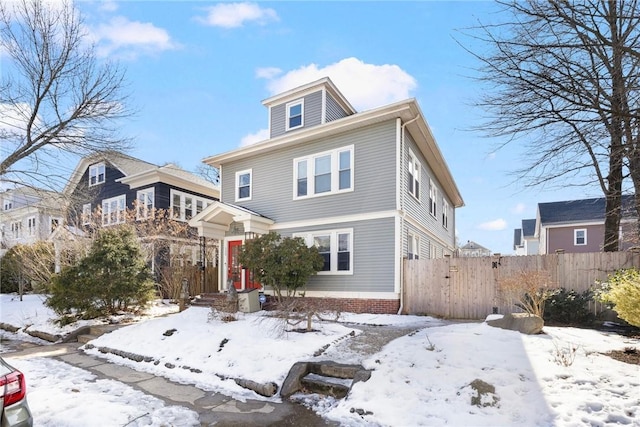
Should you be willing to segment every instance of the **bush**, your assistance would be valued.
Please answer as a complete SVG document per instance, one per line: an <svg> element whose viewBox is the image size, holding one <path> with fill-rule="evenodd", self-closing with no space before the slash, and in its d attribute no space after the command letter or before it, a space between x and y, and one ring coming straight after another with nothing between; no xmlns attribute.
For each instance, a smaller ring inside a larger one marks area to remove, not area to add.
<svg viewBox="0 0 640 427"><path fill-rule="evenodd" d="M609 276L607 282L601 284L596 294L598 299L604 303L612 305L619 317L634 326L640 327L640 271L634 268L618 270L615 274Z"/></svg>
<svg viewBox="0 0 640 427"><path fill-rule="evenodd" d="M503 299L509 304L513 304L530 314L543 317L546 300L554 294L557 289L551 280L550 274L546 271L522 271L522 272L503 277L498 280L498 287Z"/></svg>
<svg viewBox="0 0 640 427"><path fill-rule="evenodd" d="M122 311L134 311L144 306L153 298L154 290L150 272L133 229L127 226L100 230L86 257L82 258L77 265L64 268L59 275L54 278L51 288L51 294L45 303L60 315L66 315L73 313L82 318L93 318Z"/></svg>
<svg viewBox="0 0 640 427"><path fill-rule="evenodd" d="M11 247L0 260L0 288L3 293L14 293L19 292L21 285L26 288L26 281L21 274L21 264L19 255L16 247Z"/></svg>
<svg viewBox="0 0 640 427"><path fill-rule="evenodd" d="M244 267L253 271L255 276L262 284L273 288L278 301L282 301L282 291L286 289L286 295L290 296L306 284L310 276L314 274L322 268L324 260L315 247L308 247L302 238L293 238L287 237L283 238L274 231L256 238L246 241L239 255L239 261Z"/></svg>
<svg viewBox="0 0 640 427"><path fill-rule="evenodd" d="M546 321L572 325L589 325L595 320L595 315L589 311L589 302L593 300L593 292L588 290L581 293L574 290L569 290L562 288L549 297L545 304L544 319Z"/></svg>

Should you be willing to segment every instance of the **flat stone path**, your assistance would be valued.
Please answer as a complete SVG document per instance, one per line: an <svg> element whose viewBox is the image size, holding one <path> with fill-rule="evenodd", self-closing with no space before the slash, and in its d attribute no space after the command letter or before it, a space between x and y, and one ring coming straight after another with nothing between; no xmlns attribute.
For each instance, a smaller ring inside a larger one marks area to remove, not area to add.
<svg viewBox="0 0 640 427"><path fill-rule="evenodd" d="M78 350L79 343L70 343L41 346L23 342L15 352L3 353L3 357L9 361L14 358L50 357L91 372L101 379L113 379L127 384L145 393L161 399L168 405L176 405L186 407L198 413L201 426L229 427L255 425L264 426L305 426L314 427L335 426L338 425L323 419L312 411L302 405L287 401L280 402L268 402L257 400L238 401L220 393L206 392L194 386L175 383L165 378L131 369L82 352Z"/></svg>

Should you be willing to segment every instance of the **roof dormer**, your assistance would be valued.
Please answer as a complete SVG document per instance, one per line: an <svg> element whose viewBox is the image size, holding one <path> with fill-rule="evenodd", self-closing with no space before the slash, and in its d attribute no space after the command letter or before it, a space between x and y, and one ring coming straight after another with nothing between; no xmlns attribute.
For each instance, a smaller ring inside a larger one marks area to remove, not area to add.
<svg viewBox="0 0 640 427"><path fill-rule="evenodd" d="M327 123L334 120L357 113L351 105L328 77L316 81L290 90L266 99L261 103L269 108L269 133L272 138L297 130Z"/></svg>

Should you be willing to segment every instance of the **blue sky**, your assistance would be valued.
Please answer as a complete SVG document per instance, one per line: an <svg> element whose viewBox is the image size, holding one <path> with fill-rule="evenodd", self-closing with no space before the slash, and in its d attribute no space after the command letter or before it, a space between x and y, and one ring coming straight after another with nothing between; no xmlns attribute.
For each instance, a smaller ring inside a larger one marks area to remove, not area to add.
<svg viewBox="0 0 640 427"><path fill-rule="evenodd" d="M519 228L522 219L535 217L537 203L599 196L597 189L527 189L509 174L526 159L526 151L516 146L494 152L497 142L468 130L483 112L469 106L480 90L471 77L475 60L456 43L454 37L470 44L458 31L482 21L486 23L500 18L495 3L484 1L350 2L291 2L222 3L199 1L79 2L79 9L84 13L88 31L97 44L101 56L119 60L127 70L132 105L139 113L124 125L123 132L136 139L132 155L157 164L172 162L193 171L204 157L223 152L266 138L268 111L260 102L276 93L328 75L358 111L409 98L417 98L466 203L456 213L456 231L462 245L469 239L499 253L512 254L513 228Z"/></svg>

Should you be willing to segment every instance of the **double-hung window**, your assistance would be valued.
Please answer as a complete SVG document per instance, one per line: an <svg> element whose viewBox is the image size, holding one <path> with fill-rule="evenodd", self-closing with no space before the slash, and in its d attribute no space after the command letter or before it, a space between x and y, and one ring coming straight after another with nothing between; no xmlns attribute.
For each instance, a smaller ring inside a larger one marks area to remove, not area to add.
<svg viewBox="0 0 640 427"><path fill-rule="evenodd" d="M443 198L442 215L442 224L445 229L448 229L449 208L449 205L447 201Z"/></svg>
<svg viewBox="0 0 640 427"><path fill-rule="evenodd" d="M107 225L112 225L122 223L125 221L126 205L126 196L124 195L113 197L113 198L102 200L102 224L106 226Z"/></svg>
<svg viewBox="0 0 640 427"><path fill-rule="evenodd" d="M436 210L436 204L437 196L438 192L434 182L430 179L429 188L429 213L435 217L437 215Z"/></svg>
<svg viewBox="0 0 640 427"><path fill-rule="evenodd" d="M153 214L154 204L154 188L149 188L141 190L137 191L136 212L136 217L138 220L150 218Z"/></svg>
<svg viewBox="0 0 640 427"><path fill-rule="evenodd" d="M100 163L89 166L89 186L92 186L106 182L105 181L105 163Z"/></svg>
<svg viewBox="0 0 640 427"><path fill-rule="evenodd" d="M11 235L13 239L18 239L21 237L22 223L21 221L11 222Z"/></svg>
<svg viewBox="0 0 640 427"><path fill-rule="evenodd" d="M82 211L82 223L83 225L87 225L91 224L92 218L92 210L91 205L92 204L88 203L87 204L83 204Z"/></svg>
<svg viewBox="0 0 640 427"><path fill-rule="evenodd" d="M210 201L190 194L175 190L171 190L171 205L170 210L172 219L183 221L188 221L207 207Z"/></svg>
<svg viewBox="0 0 640 427"><path fill-rule="evenodd" d="M580 246L587 245L587 230L585 229L575 229L574 232L574 245L576 246Z"/></svg>
<svg viewBox="0 0 640 427"><path fill-rule="evenodd" d="M286 104L286 129L287 131L302 127L304 124L303 116L304 110L304 102L301 98L301 100L294 101Z"/></svg>
<svg viewBox="0 0 640 427"><path fill-rule="evenodd" d="M354 162L354 146L348 146L337 149L308 156L294 159L294 199L304 198L328 194L334 194L353 190Z"/></svg>
<svg viewBox="0 0 640 427"><path fill-rule="evenodd" d="M408 192L412 195L418 200L420 200L420 183L421 167L420 163L415 155L410 151L409 151L407 167L407 184Z"/></svg>
<svg viewBox="0 0 640 427"><path fill-rule="evenodd" d="M36 218L35 216L33 217L29 217L27 220L28 228L27 226L28 235L30 236L34 236L36 233Z"/></svg>
<svg viewBox="0 0 640 427"><path fill-rule="evenodd" d="M314 246L323 258L324 262L322 269L317 274L352 274L353 270L353 229L344 229L342 230L332 230L294 234L294 237L300 237L304 238L306 243L309 247Z"/></svg>
<svg viewBox="0 0 640 427"><path fill-rule="evenodd" d="M236 172L236 196L235 201L238 202L238 201L251 200L252 196L252 170L248 169L250 170L245 170Z"/></svg>
<svg viewBox="0 0 640 427"><path fill-rule="evenodd" d="M407 241L408 245L407 250L407 258L411 260L412 259L420 259L419 252L420 254L419 245L419 237L414 234L410 233L409 232Z"/></svg>

